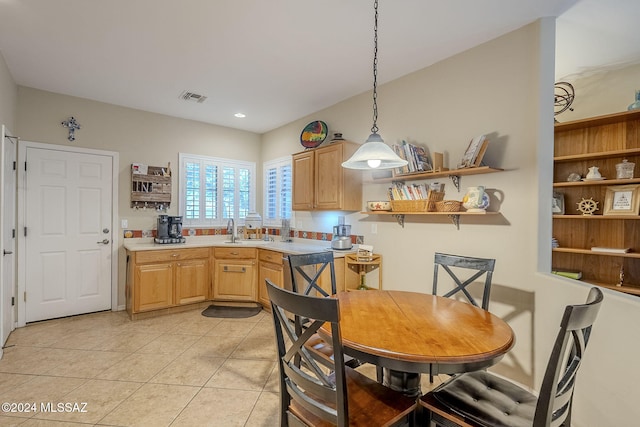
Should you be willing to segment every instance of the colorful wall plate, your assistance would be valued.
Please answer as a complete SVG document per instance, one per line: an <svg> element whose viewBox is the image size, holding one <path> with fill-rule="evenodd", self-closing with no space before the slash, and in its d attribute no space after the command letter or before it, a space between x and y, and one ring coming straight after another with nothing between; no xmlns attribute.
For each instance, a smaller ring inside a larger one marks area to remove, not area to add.
<svg viewBox="0 0 640 427"><path fill-rule="evenodd" d="M305 127L302 131L300 138L301 144L306 148L314 148L320 145L327 138L328 128L325 122L321 121L314 121L305 126Z"/></svg>

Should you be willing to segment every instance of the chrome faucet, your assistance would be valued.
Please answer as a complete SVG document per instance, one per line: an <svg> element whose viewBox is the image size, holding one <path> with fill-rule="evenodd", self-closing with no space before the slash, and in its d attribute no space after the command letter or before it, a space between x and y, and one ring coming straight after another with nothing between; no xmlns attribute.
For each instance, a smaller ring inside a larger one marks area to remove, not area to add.
<svg viewBox="0 0 640 427"><path fill-rule="evenodd" d="M235 223L233 218L228 219L227 230L227 234L231 234L231 243L235 243L236 239L236 230Z"/></svg>

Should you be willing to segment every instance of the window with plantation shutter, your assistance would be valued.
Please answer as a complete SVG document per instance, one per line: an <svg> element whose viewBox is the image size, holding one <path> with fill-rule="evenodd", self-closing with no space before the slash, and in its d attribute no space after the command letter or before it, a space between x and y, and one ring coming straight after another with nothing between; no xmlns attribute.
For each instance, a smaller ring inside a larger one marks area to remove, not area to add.
<svg viewBox="0 0 640 427"><path fill-rule="evenodd" d="M226 226L228 219L243 220L255 207L255 190L256 184L255 163L219 158L200 156L180 153L180 191L179 198L180 202L179 211L183 219L183 225L193 227L216 226Z"/></svg>
<svg viewBox="0 0 640 427"><path fill-rule="evenodd" d="M281 226L281 219L292 219L292 166L291 157L280 158L263 163L264 177L264 203L263 224L269 226Z"/></svg>

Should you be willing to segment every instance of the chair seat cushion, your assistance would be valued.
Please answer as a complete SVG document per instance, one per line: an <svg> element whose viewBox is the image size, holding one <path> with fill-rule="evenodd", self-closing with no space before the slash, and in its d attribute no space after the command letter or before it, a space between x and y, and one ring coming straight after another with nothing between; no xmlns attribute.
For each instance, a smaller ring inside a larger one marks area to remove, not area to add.
<svg viewBox="0 0 640 427"><path fill-rule="evenodd" d="M415 400L384 386L353 369L345 366L345 372L347 388L349 419L349 426L353 427L390 426L397 424L401 421L406 421L406 417L412 413L416 406ZM293 400L288 410L309 426L326 427L334 425L321 419L300 406Z"/></svg>
<svg viewBox="0 0 640 427"><path fill-rule="evenodd" d="M509 381L484 371L479 371L460 375L447 382L432 392L433 396L439 401L449 407L455 412L481 425L493 427L532 427L537 401L537 397L527 390Z"/></svg>

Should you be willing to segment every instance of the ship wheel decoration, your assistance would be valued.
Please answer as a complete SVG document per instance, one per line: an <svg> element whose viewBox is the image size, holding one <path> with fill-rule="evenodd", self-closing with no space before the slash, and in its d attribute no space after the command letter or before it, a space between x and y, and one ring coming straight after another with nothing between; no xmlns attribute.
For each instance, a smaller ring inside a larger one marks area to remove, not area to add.
<svg viewBox="0 0 640 427"><path fill-rule="evenodd" d="M584 215L592 215L595 211L599 210L598 206L598 202L593 200L593 198L585 199L583 197L581 201L577 203L578 207L577 210L581 212L583 216Z"/></svg>
<svg viewBox="0 0 640 427"><path fill-rule="evenodd" d="M562 113L567 110L572 111L571 104L573 103L575 96L575 92L574 88L570 83L566 82L557 82L554 86L554 117ZM558 121L554 119L555 123Z"/></svg>

